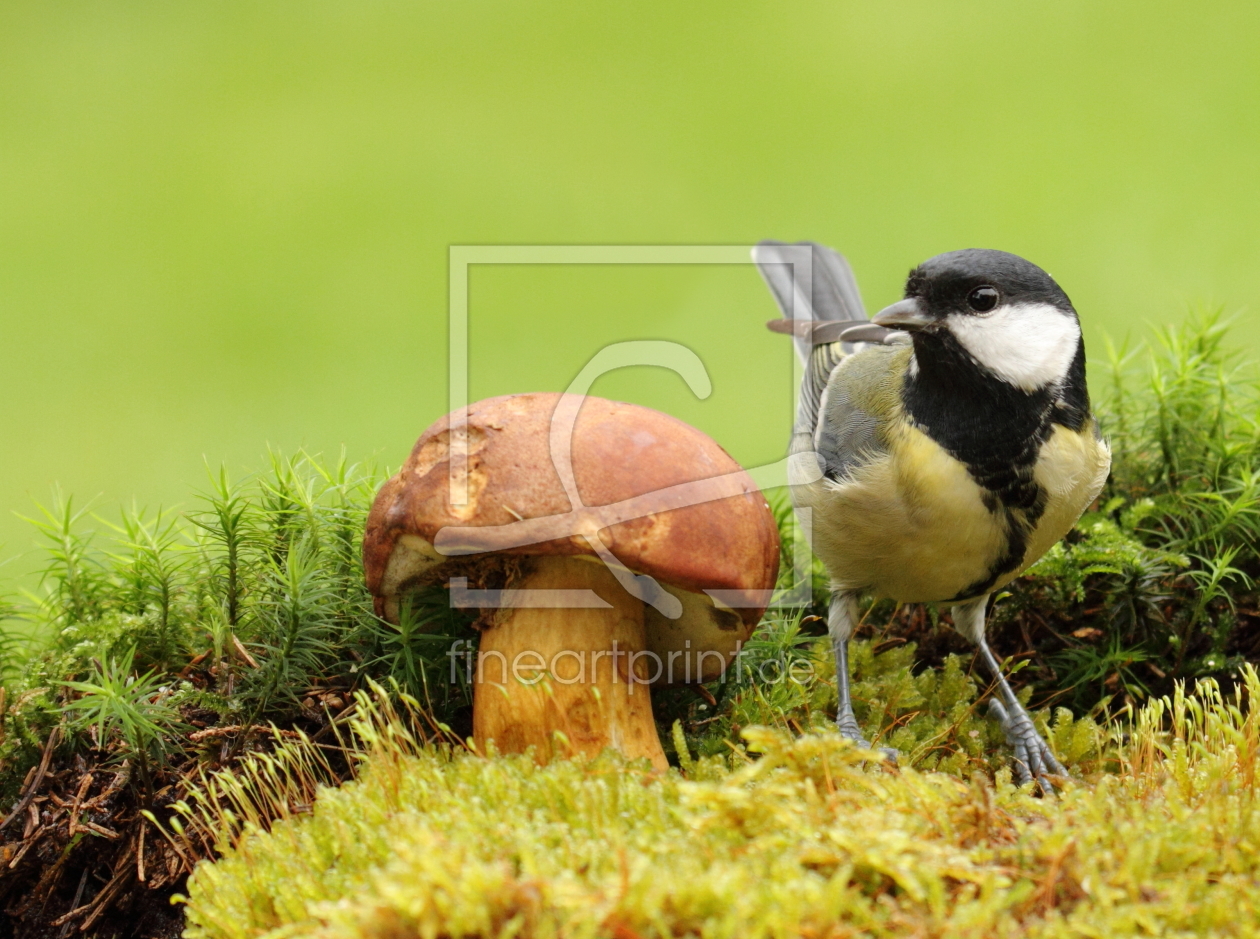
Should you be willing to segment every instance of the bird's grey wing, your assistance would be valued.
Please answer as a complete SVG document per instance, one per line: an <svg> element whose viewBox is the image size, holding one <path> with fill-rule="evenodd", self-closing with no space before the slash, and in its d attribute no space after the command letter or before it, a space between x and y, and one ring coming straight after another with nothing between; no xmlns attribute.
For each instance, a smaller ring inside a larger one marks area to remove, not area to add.
<svg viewBox="0 0 1260 939"><path fill-rule="evenodd" d="M840 479L854 467L884 452L885 447L878 434L878 418L859 402L852 376L844 374L847 369L832 375L820 400L821 419L817 422L813 435L813 444L820 461L820 468L825 476L833 480ZM852 363L858 366L860 359Z"/></svg>
<svg viewBox="0 0 1260 939"><path fill-rule="evenodd" d="M818 425L819 410L829 378L846 354L842 343L837 341L813 346L802 380L798 405L796 431L813 435Z"/></svg>

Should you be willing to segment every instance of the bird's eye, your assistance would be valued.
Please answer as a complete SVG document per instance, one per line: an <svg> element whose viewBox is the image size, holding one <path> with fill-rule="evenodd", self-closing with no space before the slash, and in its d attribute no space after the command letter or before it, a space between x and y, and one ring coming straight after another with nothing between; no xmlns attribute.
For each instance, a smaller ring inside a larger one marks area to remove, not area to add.
<svg viewBox="0 0 1260 939"><path fill-rule="evenodd" d="M972 290L966 299L970 308L977 312L987 312L992 310L997 306L999 299L999 292L993 286L981 286Z"/></svg>

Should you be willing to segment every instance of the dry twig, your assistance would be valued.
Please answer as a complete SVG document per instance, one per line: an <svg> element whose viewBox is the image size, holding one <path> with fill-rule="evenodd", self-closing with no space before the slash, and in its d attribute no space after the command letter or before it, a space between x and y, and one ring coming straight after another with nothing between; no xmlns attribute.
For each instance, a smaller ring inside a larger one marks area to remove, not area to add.
<svg viewBox="0 0 1260 939"><path fill-rule="evenodd" d="M28 785L24 794L11 812L0 824L0 831L2 831L23 812L34 797L42 783L50 762L52 754L60 735L60 727L54 727L50 732L39 765L34 777Z"/></svg>

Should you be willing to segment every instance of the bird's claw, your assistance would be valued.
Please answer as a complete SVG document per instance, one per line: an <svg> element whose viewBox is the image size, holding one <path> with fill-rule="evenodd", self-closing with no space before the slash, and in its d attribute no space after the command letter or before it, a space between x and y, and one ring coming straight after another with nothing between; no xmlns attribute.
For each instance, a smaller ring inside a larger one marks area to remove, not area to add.
<svg viewBox="0 0 1260 939"><path fill-rule="evenodd" d="M852 712L844 709L836 718L837 729L841 735L863 749L870 749L871 744L862 734L860 729Z"/></svg>
<svg viewBox="0 0 1260 939"><path fill-rule="evenodd" d="M998 721L1013 752L1016 777L1020 785L1036 780L1043 792L1048 794L1054 791L1054 776L1067 777L1067 771L1057 759L1036 729L1027 713L1021 708L1011 715L998 699L994 698L989 701L989 715Z"/></svg>
<svg viewBox="0 0 1260 939"><path fill-rule="evenodd" d="M888 763L894 766L898 765L899 752L895 749L883 747L873 748L870 742L863 736L854 716L850 713L843 713L837 717L837 728L842 736L856 744L859 748L867 750L877 749Z"/></svg>

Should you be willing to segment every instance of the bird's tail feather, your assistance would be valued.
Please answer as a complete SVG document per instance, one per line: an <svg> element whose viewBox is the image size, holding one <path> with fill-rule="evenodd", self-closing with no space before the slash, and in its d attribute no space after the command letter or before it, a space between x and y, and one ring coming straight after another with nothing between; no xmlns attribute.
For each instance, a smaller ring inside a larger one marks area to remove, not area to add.
<svg viewBox="0 0 1260 939"><path fill-rule="evenodd" d="M791 244L769 240L760 242L753 250L752 257L784 318L767 324L773 331L792 333L797 353L805 367L798 406L797 432L813 435L823 392L834 368L844 357L857 349L853 342L839 341L843 330L858 327L878 329L867 319L855 278L847 261L841 254L813 241Z"/></svg>
<svg viewBox="0 0 1260 939"><path fill-rule="evenodd" d="M803 322L847 324L859 325L868 322L854 275L847 261L841 254L815 242L788 243L766 240L753 247L752 257L795 338L796 349L803 363L808 364L814 345L839 338L839 331L833 328L815 335ZM844 343L844 353L853 351L851 343Z"/></svg>

